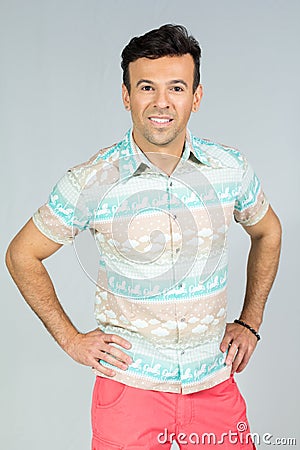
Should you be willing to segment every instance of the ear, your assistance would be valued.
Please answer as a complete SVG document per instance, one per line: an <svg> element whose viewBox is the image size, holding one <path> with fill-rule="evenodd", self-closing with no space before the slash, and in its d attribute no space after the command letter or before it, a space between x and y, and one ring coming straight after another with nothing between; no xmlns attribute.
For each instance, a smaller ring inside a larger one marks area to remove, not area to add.
<svg viewBox="0 0 300 450"><path fill-rule="evenodd" d="M203 94L203 89L201 84L199 84L195 91L194 96L192 110L193 112L197 112L199 109L201 101Z"/></svg>
<svg viewBox="0 0 300 450"><path fill-rule="evenodd" d="M130 96L128 91L124 83L122 85L122 97L123 103L125 107L125 109L129 111L131 109L130 102Z"/></svg>

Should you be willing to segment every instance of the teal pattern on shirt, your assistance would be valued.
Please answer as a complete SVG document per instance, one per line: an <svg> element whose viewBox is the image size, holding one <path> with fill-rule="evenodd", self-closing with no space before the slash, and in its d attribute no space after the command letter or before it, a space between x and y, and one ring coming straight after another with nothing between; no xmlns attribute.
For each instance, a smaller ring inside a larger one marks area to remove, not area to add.
<svg viewBox="0 0 300 450"><path fill-rule="evenodd" d="M73 243L76 248L75 237L84 230L90 230L96 245L99 264L96 280L95 317L101 331L120 335L132 343L131 349L125 351L134 359L126 371L114 367L116 380L139 388L173 392L190 393L213 386L230 377L230 367L225 366L225 356L219 348L226 324L228 267L227 235L232 219L244 225L254 225L264 217L269 205L258 178L245 156L235 149L194 136L188 130L182 155L171 176L161 170L137 147L129 130L121 141L110 147L101 150L86 162L70 169L58 182L52 191L47 202L37 210L33 217L34 222L41 232L54 241L63 244ZM82 266L86 266L83 257L77 249ZM113 368L111 364L101 359L101 364Z"/></svg>

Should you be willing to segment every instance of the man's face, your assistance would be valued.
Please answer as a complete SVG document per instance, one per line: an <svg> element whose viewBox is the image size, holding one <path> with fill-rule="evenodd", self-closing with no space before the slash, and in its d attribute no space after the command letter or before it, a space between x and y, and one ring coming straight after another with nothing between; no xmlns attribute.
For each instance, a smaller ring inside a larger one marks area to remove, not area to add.
<svg viewBox="0 0 300 450"><path fill-rule="evenodd" d="M190 53L182 56L169 56L156 59L141 58L129 64L130 94L124 85L122 87L123 101L126 108L131 110L133 125L133 132L135 140L142 149L155 151L155 147L168 147L175 150L180 145L182 149L185 138L187 124L192 111L198 111L202 95L202 86L198 86L197 90L193 94L194 62Z"/></svg>

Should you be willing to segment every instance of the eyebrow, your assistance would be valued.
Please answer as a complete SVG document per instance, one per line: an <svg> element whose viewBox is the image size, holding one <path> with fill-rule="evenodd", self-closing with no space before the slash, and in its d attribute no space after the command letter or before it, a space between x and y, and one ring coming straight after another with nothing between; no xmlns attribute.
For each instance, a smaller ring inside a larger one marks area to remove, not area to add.
<svg viewBox="0 0 300 450"><path fill-rule="evenodd" d="M145 84L149 84L153 85L154 83L150 80L145 79L141 79L137 82L136 87L137 87L142 84L145 83Z"/></svg>
<svg viewBox="0 0 300 450"><path fill-rule="evenodd" d="M188 85L184 80L180 79L176 79L178 80L173 80L168 83L169 84L183 84L187 89L188 87Z"/></svg>
<svg viewBox="0 0 300 450"><path fill-rule="evenodd" d="M177 80L172 80L167 83L168 85L177 84L181 84L188 88L188 86L186 82L184 80L180 79L175 79ZM153 81L145 79L141 79L137 82L136 87L137 87L144 83L147 84L154 85L155 83Z"/></svg>

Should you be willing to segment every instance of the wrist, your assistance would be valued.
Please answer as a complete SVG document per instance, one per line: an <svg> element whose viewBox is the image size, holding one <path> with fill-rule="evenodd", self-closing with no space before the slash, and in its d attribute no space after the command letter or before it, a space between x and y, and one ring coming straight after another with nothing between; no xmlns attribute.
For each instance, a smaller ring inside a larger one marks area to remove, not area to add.
<svg viewBox="0 0 300 450"><path fill-rule="evenodd" d="M258 332L260 327L262 323L262 320L257 317L253 317L252 315L246 314L242 312L239 318L238 319L246 323Z"/></svg>
<svg viewBox="0 0 300 450"><path fill-rule="evenodd" d="M63 339L61 343L60 344L61 348L67 353L69 354L70 350L71 351L74 341L75 338L81 333L75 329L74 329L65 337Z"/></svg>
<svg viewBox="0 0 300 450"><path fill-rule="evenodd" d="M247 329L256 337L256 338L258 342L261 338L260 334L257 331L257 330L252 327L247 323L240 319L235 319L234 322L235 323L241 326L242 326Z"/></svg>

